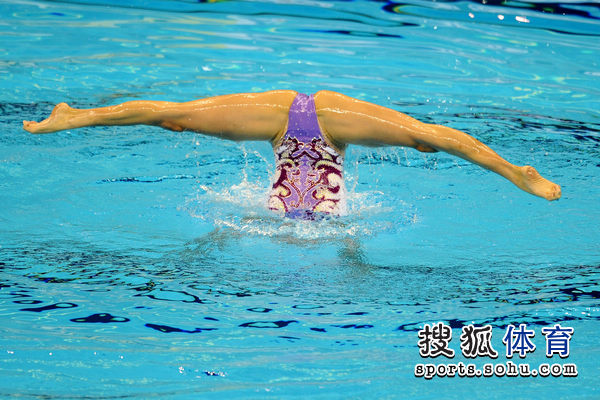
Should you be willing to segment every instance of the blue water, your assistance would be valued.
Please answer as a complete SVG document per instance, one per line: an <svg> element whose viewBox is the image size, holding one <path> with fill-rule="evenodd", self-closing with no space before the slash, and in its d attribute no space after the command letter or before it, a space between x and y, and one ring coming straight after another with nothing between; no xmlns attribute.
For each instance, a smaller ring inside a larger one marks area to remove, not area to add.
<svg viewBox="0 0 600 400"><path fill-rule="evenodd" d="M600 291L600 162L600 67L600 6L590 2L538 3L488 1L326 2L304 1L276 2L107 1L47 2L6 0L0 6L0 397L49 399L190 398L475 398L598 398ZM99 127L35 136L21 130L21 120L42 120L61 100L82 108L140 99L184 101L213 95L290 88L309 93L326 88L402 111L426 122L446 124L473 134L514 164L529 164L562 186L562 200L550 203L522 192L498 176L446 154L424 154L404 148L349 148L346 159L350 214L337 220L318 223L280 219L263 208L274 160L268 143L237 143L150 127ZM416 363L472 362L480 368L489 358L464 359L458 346L462 325L493 326L492 344L506 363L502 339L507 325L522 323L535 330L536 351L517 363L576 363L579 374L576 378L416 378L413 372ZM455 359L424 359L419 356L417 330L440 320L452 327ZM574 329L570 357L546 359L541 329L558 323Z"/></svg>

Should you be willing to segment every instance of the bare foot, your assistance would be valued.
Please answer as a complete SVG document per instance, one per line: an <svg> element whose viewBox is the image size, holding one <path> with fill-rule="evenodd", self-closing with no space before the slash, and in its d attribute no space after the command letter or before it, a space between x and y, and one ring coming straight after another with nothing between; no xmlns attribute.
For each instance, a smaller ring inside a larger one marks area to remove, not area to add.
<svg viewBox="0 0 600 400"><path fill-rule="evenodd" d="M522 189L534 195L545 198L550 201L559 199L561 196L561 190L560 186L544 178L531 166L518 167L521 178L517 184Z"/></svg>
<svg viewBox="0 0 600 400"><path fill-rule="evenodd" d="M23 121L23 128L31 133L37 134L54 132L70 128L69 123L68 123L71 116L73 116L75 110L65 103L61 103L56 105L49 118L46 119L39 123L34 121Z"/></svg>

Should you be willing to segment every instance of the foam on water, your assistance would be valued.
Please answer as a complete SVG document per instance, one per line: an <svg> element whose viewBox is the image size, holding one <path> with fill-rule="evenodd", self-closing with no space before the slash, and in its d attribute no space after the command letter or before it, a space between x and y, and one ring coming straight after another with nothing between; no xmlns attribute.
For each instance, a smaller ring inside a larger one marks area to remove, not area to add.
<svg viewBox="0 0 600 400"><path fill-rule="evenodd" d="M342 215L317 221L310 221L286 218L268 209L268 196L275 172L274 162L260 150L270 151L269 148L255 147L251 144L243 144L236 146L237 150L230 149L230 143L221 143L230 152L239 150L243 160L240 163L239 182L231 185L223 182L209 185L205 179L200 180L194 195L188 198L183 208L193 217L212 225L216 228L225 228L238 233L249 235L289 239L293 241L312 240L367 236L371 236L386 232L394 232L418 223L418 214L415 206L379 189L378 180L378 170L391 158L396 164L410 163L406 156L406 150L392 149L362 152L354 149L347 154L345 176L346 186L346 205ZM197 176L202 176L204 167L200 162ZM359 185L359 176L368 183L367 187ZM366 157L370 160L363 166L360 157Z"/></svg>
<svg viewBox="0 0 600 400"><path fill-rule="evenodd" d="M186 208L191 216L213 224L216 228L226 228L249 235L317 240L324 238L341 238L349 236L365 236L393 230L400 226L412 225L418 221L418 216L414 207L402 201L394 201L393 205L383 192L377 190L360 192L352 190L347 193L347 211L346 215L324 219L320 221L309 221L282 217L267 208L267 195L269 188L264 182L249 181L245 172L242 181L227 187L215 187L200 185L195 196L187 200ZM350 176L349 181L355 180Z"/></svg>

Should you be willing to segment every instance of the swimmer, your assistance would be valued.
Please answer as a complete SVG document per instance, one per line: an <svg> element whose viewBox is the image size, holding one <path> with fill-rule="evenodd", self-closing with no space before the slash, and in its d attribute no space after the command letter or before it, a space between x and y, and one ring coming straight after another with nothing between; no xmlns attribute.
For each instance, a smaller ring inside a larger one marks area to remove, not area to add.
<svg viewBox="0 0 600 400"><path fill-rule="evenodd" d="M23 121L23 128L31 133L38 134L92 126L131 125L139 124L157 126L177 132L189 131L230 140L267 140L273 146L277 166L267 207L292 218L313 219L317 216L343 213L345 197L343 174L344 149L350 144L370 146L408 146L422 152L434 152L443 151L471 162L502 176L524 191L551 201L561 198L561 187L544 178L532 166L516 166L503 159L485 144L465 133L442 125L426 124L397 111L330 91L322 90L310 96L289 90L279 90L268 92L225 95L181 103L161 101L130 101L118 105L92 109L75 109L63 103L57 105L49 117L41 122Z"/></svg>

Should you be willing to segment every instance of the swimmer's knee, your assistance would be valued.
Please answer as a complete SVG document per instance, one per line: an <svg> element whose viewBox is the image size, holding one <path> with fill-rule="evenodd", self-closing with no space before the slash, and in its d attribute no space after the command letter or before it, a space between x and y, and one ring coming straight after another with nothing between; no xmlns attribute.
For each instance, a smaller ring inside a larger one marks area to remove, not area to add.
<svg viewBox="0 0 600 400"><path fill-rule="evenodd" d="M159 126L165 129L177 132L181 132L185 129L183 127L179 125L169 121L164 121L160 123Z"/></svg>
<svg viewBox="0 0 600 400"><path fill-rule="evenodd" d="M430 153L434 153L440 151L432 147L422 144L417 144L414 148L419 151L421 152Z"/></svg>

